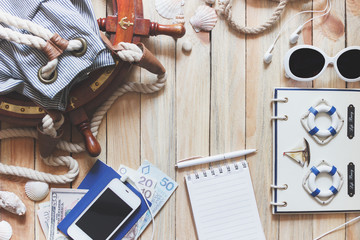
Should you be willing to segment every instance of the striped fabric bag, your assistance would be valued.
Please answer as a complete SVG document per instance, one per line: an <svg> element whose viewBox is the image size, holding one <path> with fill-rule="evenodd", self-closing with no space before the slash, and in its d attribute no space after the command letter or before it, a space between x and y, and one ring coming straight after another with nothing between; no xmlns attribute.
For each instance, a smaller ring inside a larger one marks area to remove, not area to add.
<svg viewBox="0 0 360 240"><path fill-rule="evenodd" d="M0 94L6 94L13 91L21 93L46 109L54 109L63 111L67 105L67 97L72 86L86 78L89 73L95 69L114 64L114 61L109 50L107 50L100 37L98 26L90 0L18 0L16 1L3 1L0 8Z"/></svg>

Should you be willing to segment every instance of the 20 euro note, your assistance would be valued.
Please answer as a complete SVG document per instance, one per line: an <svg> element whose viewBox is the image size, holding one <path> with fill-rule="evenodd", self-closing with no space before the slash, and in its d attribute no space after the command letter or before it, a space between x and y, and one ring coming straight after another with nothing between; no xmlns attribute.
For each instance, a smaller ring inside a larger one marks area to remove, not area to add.
<svg viewBox="0 0 360 240"><path fill-rule="evenodd" d="M87 192L89 190L82 189L78 189L56 188L52 188L50 192L50 220L49 227L48 240L53 240L68 239L62 232L57 229L58 224L62 221L65 217L75 206Z"/></svg>
<svg viewBox="0 0 360 240"><path fill-rule="evenodd" d="M158 184L156 185L155 192L152 202L151 210L154 216L155 217L160 210L165 204L172 194L176 189L178 185L175 181L155 166L150 163L149 161L145 160L144 162L137 171L140 172L146 176L150 176L154 178L158 181ZM139 220L140 226L137 233L136 238L138 238L149 224L152 220L152 216L148 210Z"/></svg>

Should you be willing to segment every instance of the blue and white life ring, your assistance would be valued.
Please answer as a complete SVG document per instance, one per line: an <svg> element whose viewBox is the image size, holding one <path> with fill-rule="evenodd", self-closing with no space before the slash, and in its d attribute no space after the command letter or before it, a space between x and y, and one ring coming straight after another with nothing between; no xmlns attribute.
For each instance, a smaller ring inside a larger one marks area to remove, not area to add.
<svg viewBox="0 0 360 240"><path fill-rule="evenodd" d="M309 134L311 135L315 135L319 137L324 138L331 136L333 136L337 133L336 128L337 130L339 123L339 119L340 121L338 114L336 114L336 109L334 106L324 105L317 105L319 106L309 108L309 114L307 120L307 124L309 129ZM322 129L316 126L315 122L315 118L318 113L327 113L331 118L331 126L326 129Z"/></svg>
<svg viewBox="0 0 360 240"><path fill-rule="evenodd" d="M310 170L311 172L308 179L308 185L311 192L310 194L314 197L330 197L334 195L338 192L340 185L341 179L336 167L335 166L321 165L317 167L313 166ZM316 178L319 174L324 172L327 173L332 176L332 184L329 188L329 189L324 190L320 190L316 185Z"/></svg>

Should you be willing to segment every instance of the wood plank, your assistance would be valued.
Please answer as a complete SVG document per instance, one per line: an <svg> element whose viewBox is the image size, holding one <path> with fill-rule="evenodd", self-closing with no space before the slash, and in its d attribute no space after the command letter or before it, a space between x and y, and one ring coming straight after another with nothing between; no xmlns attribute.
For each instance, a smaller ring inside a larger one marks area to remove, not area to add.
<svg viewBox="0 0 360 240"><path fill-rule="evenodd" d="M200 0L195 1L186 1L185 10L185 26L187 30L186 35L177 41L176 62L176 134L177 138L176 145L176 161L189 157L202 155L209 156L209 149L210 85L210 33L195 33L188 20L194 15L195 11L199 5L204 4L204 2ZM184 176L188 173L204 168L207 165L201 165L177 170L177 174L176 181L180 184L176 193L176 239L196 239L195 224L192 217L191 209L184 180ZM192 43L192 50L189 54L182 51L182 43L187 40Z"/></svg>
<svg viewBox="0 0 360 240"><path fill-rule="evenodd" d="M270 186L272 182L272 138L271 123L270 119L272 112L270 101L273 94L273 87L280 85L281 79L281 58L279 49L275 49L272 63L268 66L264 64L263 57L275 38L279 28L278 23L274 29L258 36L247 36L246 47L246 146L258 148L258 152L253 156L247 157L252 175L254 189L260 216L265 235L269 239L278 239L279 217L271 214L271 205L270 207L271 195ZM272 14L277 4L270 1L249 1L246 6L247 26L258 26L266 21Z"/></svg>
<svg viewBox="0 0 360 240"><path fill-rule="evenodd" d="M301 87L305 88L312 87L312 82L301 82L286 78L283 63L283 59L286 53L291 47L302 44L312 44L312 23L308 24L300 34L300 37L297 44L293 45L289 44L290 35L302 24L312 17L311 13L302 14L289 23L288 20L293 16L299 12L306 9L312 9L312 6L305 3L310 2L306 0L302 1L291 2L287 7L281 19L281 26L283 29L275 51L279 51L277 56L281 61L281 72L282 76L280 86L285 87ZM312 231L313 225L312 223L313 215L307 214L293 214L291 215L283 215L279 216L279 239L289 239L289 237L296 239L312 239ZM298 141L293 139L290 141Z"/></svg>
<svg viewBox="0 0 360 240"><path fill-rule="evenodd" d="M68 172L68 168L64 166L60 167L54 167L46 165L40 155L39 148L39 144L37 141L35 152L35 169L43 172L50 173L58 175L64 174ZM35 235L36 239L43 239L45 240L45 234L42 229L38 218L37 213L39 209L39 204L48 201L50 201L50 194L48 194L48 195L45 199L41 201L36 203L34 207L35 213ZM65 140L70 141L71 137L71 127L69 121L62 126L64 133L62 139ZM49 188L68 188L71 186L71 182L67 184L50 184ZM70 154L67 152L56 150L53 155L56 156L67 156Z"/></svg>
<svg viewBox="0 0 360 240"><path fill-rule="evenodd" d="M244 149L245 145L245 78L246 72L245 55L246 51L245 46L245 36L229 29L227 22L220 18L211 34L211 96L210 151L211 155ZM234 4L232 10L237 13L234 16L235 21L245 25L245 2L240 1ZM249 148L255 148L255 146L246 146ZM226 57L223 56L226 52ZM228 34L223 34L225 32Z"/></svg>
<svg viewBox="0 0 360 240"><path fill-rule="evenodd" d="M346 46L354 46L359 45L360 33L360 1L354 0L347 0L346 3ZM357 239L360 234L360 225L357 221L355 223L347 226L345 231L346 233L346 239ZM360 88L360 82L354 83L347 83L347 88ZM355 213L353 214L346 214L346 222L360 215Z"/></svg>
<svg viewBox="0 0 360 240"><path fill-rule="evenodd" d="M332 9L328 17L324 18L315 19L313 26L313 44L316 46L321 48L329 56L334 56L345 47L345 34L344 30L345 18L345 1L332 1ZM314 238L345 222L345 214L338 214L320 215L314 215L313 237ZM344 88L346 87L346 83L339 78L333 68L328 68L318 79L314 80L314 87L317 88L323 87ZM330 234L322 239L345 239L345 230L343 229ZM315 10L323 9L326 4L325 0L314 1L313 5ZM316 17L318 14L314 14Z"/></svg>
<svg viewBox="0 0 360 240"><path fill-rule="evenodd" d="M175 60L176 42L172 37L166 36L152 37L143 41L148 49L155 55L166 68L167 76L166 86L157 93L141 95L141 160L148 160L173 179L175 179L175 149L176 137L175 132L176 126L175 103L176 99L175 90ZM156 233L153 239L175 239L175 202L175 193L172 196L159 213L156 218ZM154 22L158 22L162 24L172 24L171 20L164 20L155 10L153 1L143 1L144 9L144 17ZM141 81L145 83L156 81L157 76L143 69L141 71ZM150 239L152 232L152 226L149 226L143 234L141 239Z"/></svg>
<svg viewBox="0 0 360 240"><path fill-rule="evenodd" d="M19 216L2 209L0 215L2 220L9 222L13 231L13 235L11 239L15 240L26 239L35 239L35 213L34 209L35 203L26 196L24 189L25 184L27 180L23 178L2 175L0 187L2 191L14 192L26 206L26 211L25 215ZM34 169L34 140L30 138L18 138L16 139L7 139L1 141L1 163L11 165L25 167ZM1 129L12 128L16 126L7 123L1 122Z"/></svg>

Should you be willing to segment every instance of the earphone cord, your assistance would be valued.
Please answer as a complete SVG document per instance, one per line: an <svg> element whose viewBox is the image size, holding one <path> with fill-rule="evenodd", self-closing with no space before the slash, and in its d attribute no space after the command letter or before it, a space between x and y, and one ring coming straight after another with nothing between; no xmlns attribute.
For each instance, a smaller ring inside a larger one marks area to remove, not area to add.
<svg viewBox="0 0 360 240"><path fill-rule="evenodd" d="M154 238L155 228L155 221L154 216L152 212L151 208L148 203L148 202L142 192L143 191L139 191L141 194L149 210L150 216L151 214L152 222L152 231L151 240L155 239Z"/></svg>
<svg viewBox="0 0 360 240"><path fill-rule="evenodd" d="M322 10L308 10L300 12L296 14L286 21L284 25L281 28L272 44L272 48L271 48L270 52L272 51L279 38L285 27L286 26L296 17L302 14L307 13L318 13L325 12L324 14L311 18L301 25L301 27L305 25L309 22L326 15L330 12L332 6L331 5L331 0L327 0L327 3L324 9Z"/></svg>
<svg viewBox="0 0 360 240"><path fill-rule="evenodd" d="M152 219L152 231L151 240L155 239L154 238L155 230L155 221L153 213L150 206L149 205L147 200L140 189L136 183L136 181L133 181L128 175L124 175L119 179L123 182L127 181L129 177L133 182L135 184L133 185L142 196L147 206ZM136 240L138 236L135 237ZM135 234L137 235L137 233Z"/></svg>
<svg viewBox="0 0 360 240"><path fill-rule="evenodd" d="M325 233L314 239L314 240L318 240L331 233L351 223L359 219L360 219L360 216L356 217L341 225L340 225L337 227Z"/></svg>

